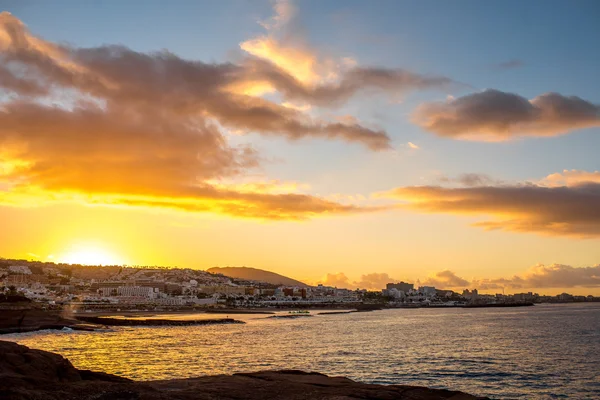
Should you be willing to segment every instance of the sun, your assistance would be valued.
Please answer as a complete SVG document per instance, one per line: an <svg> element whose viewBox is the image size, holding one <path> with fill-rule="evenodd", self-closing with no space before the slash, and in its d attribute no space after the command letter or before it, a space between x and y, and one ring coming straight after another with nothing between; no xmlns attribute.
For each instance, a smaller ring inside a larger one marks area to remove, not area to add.
<svg viewBox="0 0 600 400"><path fill-rule="evenodd" d="M122 265L123 261L120 257L98 246L82 245L80 246L76 246L62 255L59 259L60 262L71 264L94 265Z"/></svg>

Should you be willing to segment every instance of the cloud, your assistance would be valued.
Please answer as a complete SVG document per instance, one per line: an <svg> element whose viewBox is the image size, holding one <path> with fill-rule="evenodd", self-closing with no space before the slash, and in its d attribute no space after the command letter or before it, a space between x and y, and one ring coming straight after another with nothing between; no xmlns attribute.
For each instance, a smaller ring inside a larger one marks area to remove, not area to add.
<svg viewBox="0 0 600 400"><path fill-rule="evenodd" d="M482 186L486 186L498 183L498 181L493 180L491 177L485 174L465 173L467 174L462 174L457 178L457 182L465 186L469 187Z"/></svg>
<svg viewBox="0 0 600 400"><path fill-rule="evenodd" d="M355 95L377 91L394 95L405 93L409 91L449 87L454 84L449 78L437 76L428 76L401 69L391 69L379 67L360 67L356 66L341 74L335 82L311 85L302 85L299 81L291 79L280 71L270 71L266 68L262 68L259 77L272 83L285 98L292 101L300 101L323 107L336 107L342 105Z"/></svg>
<svg viewBox="0 0 600 400"><path fill-rule="evenodd" d="M400 207L426 213L439 213L476 216L492 216L493 220L478 222L473 225L489 230L498 229L519 232L531 232L546 235L559 236L600 237L600 183L584 182L569 186L544 186L532 183L509 185L502 184L479 186L480 178L467 179L476 186L469 187L451 188L437 186L424 186L400 187L388 192L377 194L378 197L389 197L399 199L404 202Z"/></svg>
<svg viewBox="0 0 600 400"><path fill-rule="evenodd" d="M354 286L360 288L365 288L371 290L380 290L386 287L386 284L392 282L397 282L399 281L391 277L386 273L370 273L362 275L358 281L353 282Z"/></svg>
<svg viewBox="0 0 600 400"><path fill-rule="evenodd" d="M496 186L506 184L502 180L498 180L494 179L487 174L471 173L465 173L461 174L454 178L443 175L438 176L435 180L439 183L444 184L455 183L461 186L469 187L486 186Z"/></svg>
<svg viewBox="0 0 600 400"><path fill-rule="evenodd" d="M489 89L482 92L475 93L441 102L423 103L413 114L413 121L423 128L440 136L458 139L485 141L494 141L507 140L521 136L557 136L578 129L600 126L600 106L575 96L566 96L556 93L547 93L530 100L516 94Z"/></svg>
<svg viewBox="0 0 600 400"><path fill-rule="evenodd" d="M584 267L574 267L569 265L557 264L546 265L538 264L524 272L511 277L493 278L474 278L470 281L458 276L454 272L447 270L436 273L432 276L420 282L420 285L434 286L443 289L457 289L474 288L485 291L492 290L513 289L511 290L561 288L573 288L577 287L594 288L600 287L600 265Z"/></svg>
<svg viewBox="0 0 600 400"><path fill-rule="evenodd" d="M574 170L565 170L561 173L556 173L549 175L540 181L540 184L544 186L554 187L561 186L575 186L587 183L596 183L600 184L600 171L591 172L578 170L572 169Z"/></svg>
<svg viewBox="0 0 600 400"><path fill-rule="evenodd" d="M437 272L422 280L417 280L415 286L433 286L439 289L451 289L458 290L470 288L474 288L485 291L508 289L514 290L556 288L562 289L579 287L592 288L600 288L600 264L586 267L574 267L569 265L557 264L546 265L538 264L524 272L511 277L491 278L474 278L469 280L459 276L451 270L445 270ZM346 288L364 288L377 291L385 288L387 283L399 281L391 277L386 273L374 273L362 275L358 281L351 281L345 274L341 273L329 273L320 281L325 285Z"/></svg>
<svg viewBox="0 0 600 400"><path fill-rule="evenodd" d="M273 14L268 20L258 22L267 32L266 34L241 42L239 47L247 53L260 59L267 60L295 79L304 84L314 83L325 80L327 76L336 73L330 69L334 66L330 59L326 64L320 61L316 53L305 41L298 17L299 11L294 2L287 0L278 0L273 3Z"/></svg>
<svg viewBox="0 0 600 400"><path fill-rule="evenodd" d="M273 220L305 220L319 216L334 215L345 215L372 212L386 209L382 207L371 207L367 208L351 205L344 205L310 195L289 193L281 194L276 194L249 192L238 192L218 189L207 186L192 189L187 196L168 197L123 196L101 196L98 201L92 195L86 198L86 202L114 205L167 208L193 212L207 212L245 218L251 218Z"/></svg>
<svg viewBox="0 0 600 400"><path fill-rule="evenodd" d="M127 108L139 113L154 113L158 108L165 118L182 121L189 125L194 120L211 118L217 120L221 126L239 131L284 136L294 140L309 137L332 139L340 138L348 141L362 143L374 150L390 148L389 138L384 131L373 131L360 125L349 125L313 119L306 114L260 98L232 92L231 88L251 84L257 75L277 88L286 81L285 91L301 90L302 84L270 62L255 60L240 64L205 64L201 62L184 60L166 51L148 54L136 52L121 46L106 46L94 48L75 48L57 45L32 36L18 19L7 13L0 15L1 49L0 57L13 69L4 68L1 72L6 78L0 80L4 88L21 97L35 93L51 97L58 92L71 93L72 97L89 97L104 105L108 114L114 109ZM19 77L14 71L20 71Z"/></svg>
<svg viewBox="0 0 600 400"><path fill-rule="evenodd" d="M410 91L435 88L446 88L457 84L448 78L440 76L428 76L401 69L359 66L357 60L349 56L336 58L321 54L307 43L301 24L298 19L298 10L291 1L276 1L274 5L274 15L269 20L260 22L267 32L263 35L244 41L240 44L240 48L250 56L243 63L247 71L244 84L237 84L247 91L249 86L259 87L258 94L276 90L289 102L297 102L325 107L338 107L359 93L377 91L394 95Z"/></svg>
<svg viewBox="0 0 600 400"><path fill-rule="evenodd" d="M276 0L273 5L273 8L275 15L271 16L269 20L263 21L259 21L259 24L268 30L276 30L281 29L289 25L297 15L298 11L294 4L291 0Z"/></svg>
<svg viewBox="0 0 600 400"><path fill-rule="evenodd" d="M521 60L517 59L512 59L507 61L495 64L494 63L494 67L498 69L505 70L513 69L522 67L525 63Z"/></svg>
<svg viewBox="0 0 600 400"><path fill-rule="evenodd" d="M445 270L436 273L422 281L420 281L420 285L427 286L433 286L437 288L445 288L468 287L470 282L458 276L453 272L449 270Z"/></svg>
<svg viewBox="0 0 600 400"><path fill-rule="evenodd" d="M228 141L225 131L283 137L289 140L324 139L358 143L374 151L391 149L391 139L384 130L367 128L355 119L331 120L316 118L305 112L312 107L338 105L365 90L376 90L387 93L440 86L451 81L446 78L426 77L403 70L358 66L351 58L342 58L330 72L324 75L319 65L334 65L320 59L312 71L320 77L305 79L287 64L278 63L275 54L293 59L296 55L277 38L271 56L251 52L236 63L208 63L183 59L167 51L141 53L122 46L109 45L89 48L81 48L49 42L30 33L22 22L4 11L0 16L0 88L6 93L0 101L0 200L5 204L32 204L50 201L80 201L85 203L173 208L197 212L213 212L243 217L299 220L321 215L350 214L378 210L383 208L365 208L308 195L246 182L245 188L217 183L240 180L251 170L259 167L264 160L251 145L235 146ZM275 5L276 15L265 25L270 32L294 26L295 11L291 3L279 2ZM257 96L261 85L278 92L283 104Z"/></svg>
<svg viewBox="0 0 600 400"><path fill-rule="evenodd" d="M348 277L344 273L341 272L337 273L328 273L318 282L325 286L329 286L343 288L348 288L352 286Z"/></svg>
<svg viewBox="0 0 600 400"><path fill-rule="evenodd" d="M411 142L407 142L407 145L410 149L417 150L421 148L417 145Z"/></svg>
<svg viewBox="0 0 600 400"><path fill-rule="evenodd" d="M534 266L524 273L520 275L516 275L510 278L486 279L475 279L471 282L471 286L486 290L507 288L518 289L545 288L571 288L578 287L595 288L600 287L600 265L579 268L568 265L557 264L547 265L539 264Z"/></svg>
<svg viewBox="0 0 600 400"><path fill-rule="evenodd" d="M354 289L358 288L378 291L385 287L387 283L394 282L398 282L398 280L391 277L386 273L370 273L361 275L358 280L352 281L343 273L339 272L340 273L329 273L318 282L327 286L332 286L340 288L345 288Z"/></svg>
<svg viewBox="0 0 600 400"><path fill-rule="evenodd" d="M530 269L521 279L530 287L542 288L543 287L573 287L577 286L586 287L600 287L600 265L589 267L576 268L568 265L554 264L547 266L539 264Z"/></svg>
<svg viewBox="0 0 600 400"><path fill-rule="evenodd" d="M275 193L279 194L292 193L297 193L301 191L309 189L310 185L293 181L267 180L256 180L253 177L253 180L229 181L221 179L206 182L215 188L248 193Z"/></svg>

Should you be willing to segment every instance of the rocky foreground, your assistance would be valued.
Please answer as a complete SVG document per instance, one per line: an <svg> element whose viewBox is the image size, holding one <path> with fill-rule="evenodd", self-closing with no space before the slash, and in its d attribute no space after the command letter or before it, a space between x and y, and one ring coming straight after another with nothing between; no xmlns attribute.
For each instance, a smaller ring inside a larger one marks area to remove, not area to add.
<svg viewBox="0 0 600 400"><path fill-rule="evenodd" d="M109 374L77 369L66 359L58 354L32 349L12 342L0 341L0 400L94 400L223 399L282 399L290 400L325 399L338 400L351 399L462 400L485 399L460 392L419 387L395 385L389 386L363 384L341 377L330 377L321 374L298 371L268 371L229 375L206 376L196 378L138 382Z"/></svg>

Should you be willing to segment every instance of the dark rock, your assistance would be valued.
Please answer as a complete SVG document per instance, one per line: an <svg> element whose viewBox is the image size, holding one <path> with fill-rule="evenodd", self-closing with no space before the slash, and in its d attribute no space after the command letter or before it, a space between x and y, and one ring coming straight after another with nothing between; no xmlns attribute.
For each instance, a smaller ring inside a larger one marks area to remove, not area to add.
<svg viewBox="0 0 600 400"><path fill-rule="evenodd" d="M45 310L33 307L21 307L12 309L0 309L0 334L24 332L34 331L44 329L60 329L71 326L78 323L78 321L64 317L61 311L57 310Z"/></svg>
<svg viewBox="0 0 600 400"><path fill-rule="evenodd" d="M343 377L331 377L318 373L293 370L269 371L200 377L196 378L138 382L104 373L76 369L68 360L57 354L28 348L11 342L0 341L0 398L4 400L162 400L170 399L189 400L195 399L206 400L226 400L243 399L258 400L267 399L296 400L319 399L340 400L351 399L450 400L468 400L485 399L455 391L430 389L416 386L362 384Z"/></svg>

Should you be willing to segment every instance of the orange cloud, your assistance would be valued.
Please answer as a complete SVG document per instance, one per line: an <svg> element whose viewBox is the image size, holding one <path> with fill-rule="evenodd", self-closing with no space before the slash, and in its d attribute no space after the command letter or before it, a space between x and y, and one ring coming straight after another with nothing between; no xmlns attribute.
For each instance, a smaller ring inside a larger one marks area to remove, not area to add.
<svg viewBox="0 0 600 400"><path fill-rule="evenodd" d="M385 287L387 283L399 281L393 278L392 278L386 273L375 273L363 274L357 281L351 281L345 274L340 272L341 273L328 273L319 283L328 286L332 286L342 288L357 289L355 288L373 290L378 291Z"/></svg>
<svg viewBox="0 0 600 400"><path fill-rule="evenodd" d="M530 100L516 94L490 89L482 92L471 94L458 98L451 98L444 102L425 103L419 107L413 115L413 121L425 129L441 136L469 140L492 141L508 140L520 136L556 136L578 129L600 126L600 106L574 96L566 96L556 93L547 93Z"/></svg>
<svg viewBox="0 0 600 400"><path fill-rule="evenodd" d="M384 131L371 130L355 122L331 122L314 119L302 112L252 95L236 93L230 87L254 81L255 76L279 90L282 82L272 76L283 76L291 85L284 90L304 90L300 82L272 63L212 64L184 60L168 52L144 54L119 46L77 48L51 43L30 34L21 21L6 12L0 15L0 86L10 94L0 104L0 149L2 156L0 167L0 201L7 204L35 204L39 202L76 200L96 204L162 207L199 212L211 212L251 218L302 220L316 216L369 212L379 208L362 208L296 192L297 187L245 181L243 186L218 183L238 180L262 161L252 146L231 146L220 129L284 136L292 140L311 137L343 140L360 143L374 150L390 148L390 139Z"/></svg>
<svg viewBox="0 0 600 400"><path fill-rule="evenodd" d="M316 71L317 63L316 57L308 51L304 51L296 48L285 48L273 38L267 37L256 38L239 44L242 49L254 56L268 60L304 84L311 84L322 80Z"/></svg>
<svg viewBox="0 0 600 400"><path fill-rule="evenodd" d="M291 181L292 182L284 182L277 180L247 181L239 182L221 180L207 181L207 183L216 189L237 191L247 193L268 193L270 194L297 193L302 190L306 190L310 188L310 185Z"/></svg>
<svg viewBox="0 0 600 400"><path fill-rule="evenodd" d="M245 93L252 92L256 94L278 91L288 103L297 102L308 105L318 105L322 107L337 107L359 92L373 90L395 95L409 90L447 87L455 83L446 77L425 76L405 70L370 67L360 67L353 57L325 57L307 43L298 18L298 10L291 1L276 1L274 5L274 15L269 20L259 22L266 30L267 34L241 42L239 47L251 56L243 62L247 70L245 83L234 89Z"/></svg>
<svg viewBox="0 0 600 400"><path fill-rule="evenodd" d="M271 86L279 90L284 81L276 77L284 76L290 81L283 92L302 90L299 82L271 63L248 62L244 64L205 64L181 59L167 52L149 54L139 53L120 46L110 46L81 49L56 45L32 36L18 19L7 13L1 13L0 30L3 35L1 56L11 68L0 69L0 84L23 102L27 95L35 94L52 98L58 92L69 94L78 107L83 107L85 102L102 106L107 113L117 109L141 115L158 113L171 122L189 125L208 118L216 119L221 126L243 132L254 132L270 135L282 135L292 139L311 137L331 139L340 138L348 141L362 143L374 150L390 148L389 138L385 132L371 130L362 126L340 124L314 119L301 112L252 95L252 81ZM238 87L243 94L232 92L232 87Z"/></svg>
<svg viewBox="0 0 600 400"><path fill-rule="evenodd" d="M569 265L557 264L546 265L538 264L524 272L511 277L493 278L474 278L469 280L459 276L451 270L445 270L437 272L422 280L417 280L415 286L433 286L439 289L452 289L456 290L474 288L485 291L501 290L506 288L516 290L554 288L574 288L578 287L589 288L600 288L600 264L586 267L574 267ZM328 273L320 283L331 286L351 288L366 288L372 290L380 290L386 287L387 283L399 281L384 273L374 273L362 275L360 280L352 282L344 273Z"/></svg>
<svg viewBox="0 0 600 400"><path fill-rule="evenodd" d="M235 148L227 146L217 128L213 125L195 126L191 128L164 120L160 115L147 115L143 119L134 114L85 109L69 111L30 104L8 104L0 115L0 146L15 159L20 161L2 169L0 180L10 185L9 190L0 193L0 202L28 204L27 198L36 198L42 201L77 200L101 204L163 207L198 212L210 212L250 218L302 220L320 215L348 214L375 210L341 204L305 194L283 193L298 188L274 183L247 183L246 187L221 185L210 180L225 176L236 176L260 162L252 147Z"/></svg>
<svg viewBox="0 0 600 400"><path fill-rule="evenodd" d="M344 273L340 272L338 273L327 273L318 283L328 286L336 287L341 288L348 288L352 286L349 279Z"/></svg>
<svg viewBox="0 0 600 400"><path fill-rule="evenodd" d="M524 273L510 278L484 279L474 279L471 283L471 287L477 287L483 290L500 289L505 287L516 289L547 288L572 288L576 287L595 288L600 287L600 265L577 268L569 265L557 264L545 265L541 264L537 264Z"/></svg>
<svg viewBox="0 0 600 400"><path fill-rule="evenodd" d="M343 68L351 65L348 58L337 63L333 59L320 57L314 49L307 44L299 27L298 10L292 1L286 0L280 0L273 3L274 14L269 20L258 23L266 29L267 34L240 43L240 48L252 56L269 61L304 85L313 85L335 79Z"/></svg>
<svg viewBox="0 0 600 400"><path fill-rule="evenodd" d="M520 232L532 232L545 235L588 237L600 237L600 183L583 183L571 186L549 187L532 184L508 185L498 184L494 185L487 181L489 185L454 188L436 186L401 187L377 196L402 199L404 208L427 213L441 213L476 216L492 216L496 219L476 223L473 225L487 229L499 229Z"/></svg>
<svg viewBox="0 0 600 400"><path fill-rule="evenodd" d="M341 104L362 90L373 89L386 92L442 86L450 82L447 78L431 78L401 70L358 67L347 58L339 62L345 66L332 75L319 75L318 82L308 83L312 78L299 76L290 66L306 65L306 74L321 73L322 61L313 70L310 62L286 65L272 61L274 57L249 56L237 63L210 64L182 59L167 51L142 53L120 46L80 48L48 42L31 34L20 20L6 12L0 14L0 87L9 94L0 102L1 200L5 203L33 204L37 202L73 200L97 203L161 207L270 219L304 219L319 215L346 214L379 210L385 207L365 208L308 195L256 187L226 187L215 182L239 179L261 163L261 158L251 146L231 146L222 130L282 136L291 140L317 138L358 143L372 150L391 149L390 139L386 131L365 127L355 119L332 121L315 118L304 112L310 106ZM270 30L294 26L294 9L290 3L277 2L275 17L266 24ZM277 90L288 104L283 105L257 96L257 84ZM292 60L297 55L292 48L273 46L273 51ZM301 104L305 107L290 108L289 104Z"/></svg>
<svg viewBox="0 0 600 400"><path fill-rule="evenodd" d="M562 186L575 186L587 183L600 183L600 171L591 172L578 170L572 169L574 170L565 170L561 173L556 173L549 175L540 181L541 185L553 187Z"/></svg>
<svg viewBox="0 0 600 400"><path fill-rule="evenodd" d="M436 273L429 277L419 283L420 285L429 286L433 286L437 288L461 288L468 287L470 283L465 279L458 276L453 272L449 270L445 270Z"/></svg>

